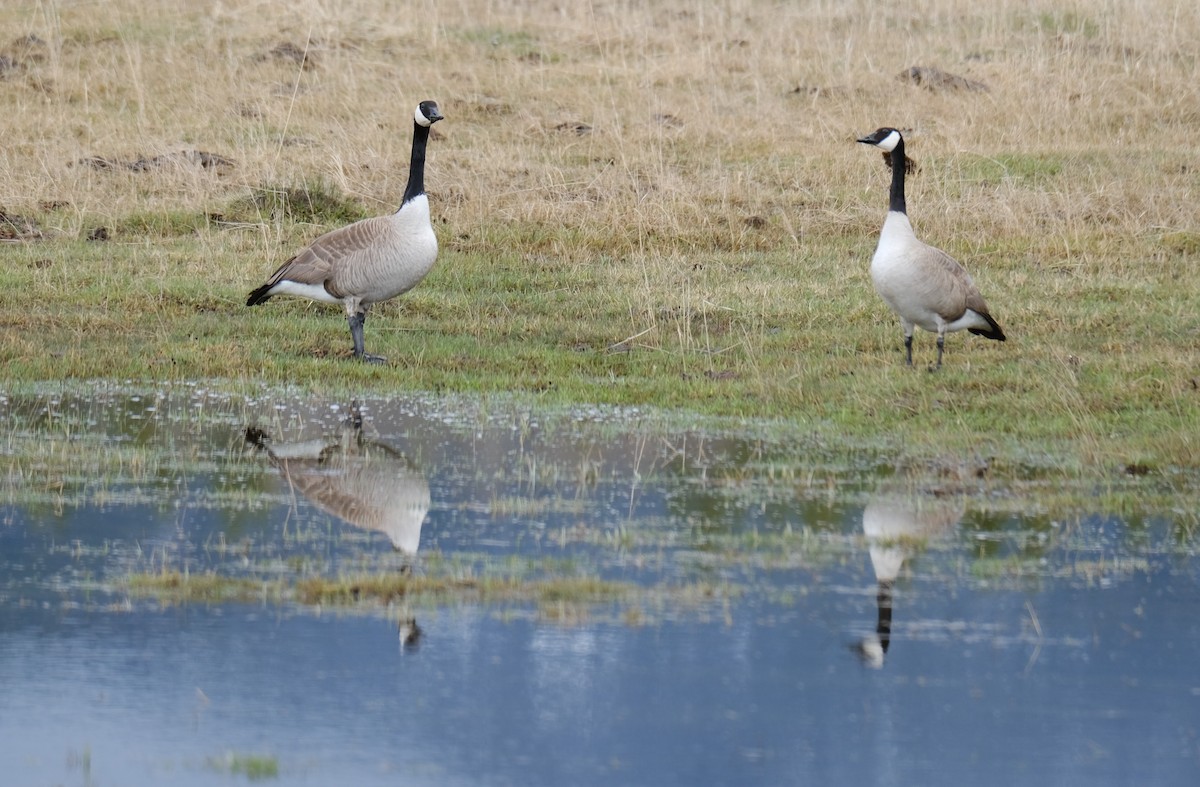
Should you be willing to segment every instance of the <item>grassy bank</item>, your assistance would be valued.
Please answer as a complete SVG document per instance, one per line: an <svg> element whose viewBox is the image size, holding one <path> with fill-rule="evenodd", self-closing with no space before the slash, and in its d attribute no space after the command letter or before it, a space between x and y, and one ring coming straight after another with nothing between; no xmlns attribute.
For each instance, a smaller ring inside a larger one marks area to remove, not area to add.
<svg viewBox="0 0 1200 787"><path fill-rule="evenodd" d="M0 152L0 288L0 355L10 384L57 380L218 380L237 390L292 383L333 394L409 390L524 392L550 401L649 404L719 415L785 417L829 438L883 444L915 456L1042 456L1073 474L1200 469L1200 227L1193 204L1200 177L1195 151L1198 11L1190 3L1152 0L1133 10L1084 4L935 0L888 9L866 2L785 5L747 0L699 10L689 3L478 3L410 5L380 2L201 5L118 1L99 19L91 6L18 2L0 52L0 133L8 142ZM443 256L418 290L371 313L367 347L390 358L385 368L350 363L348 330L338 309L285 300L247 310L244 295L308 239L347 220L393 209L406 175L412 105L435 97L446 114L431 143L427 178ZM917 334L915 370L904 369L899 325L872 290L866 269L886 204L887 169L855 137L884 124L906 128L921 173L910 180L909 209L918 233L964 261L1011 339L1002 345L959 334L947 338L946 367L932 375L933 336ZM897 76L912 66L936 67L986 85L987 91L904 83Z"/></svg>

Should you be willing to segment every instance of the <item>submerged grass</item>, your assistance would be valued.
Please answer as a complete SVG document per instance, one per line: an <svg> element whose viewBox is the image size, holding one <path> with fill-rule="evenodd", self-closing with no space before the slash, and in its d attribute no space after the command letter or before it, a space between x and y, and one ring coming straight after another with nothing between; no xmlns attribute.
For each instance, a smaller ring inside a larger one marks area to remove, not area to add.
<svg viewBox="0 0 1200 787"><path fill-rule="evenodd" d="M1024 467L1032 454L1053 477L1101 482L1128 467L1200 473L1200 291L1193 154L1196 7L1168 0L1082 12L939 0L920 8L781 7L764 1L700 10L676 0L640 8L468 2L431 8L420 20L380 20L371 5L303 2L274 10L229 3L212 12L177 0L152 6L117 0L101 24L87 8L18 3L10 16L26 45L0 83L0 203L12 238L0 245L0 357L11 385L63 380L212 381L242 392L290 385L329 395L426 391L526 396L543 402L645 405L725 417L774 419L821 441L879 450L900 461L991 459L994 473ZM395 207L406 172L410 104L436 97L448 118L434 129L427 176L442 258L418 289L372 312L366 340L390 365L351 364L345 320L337 308L283 300L249 311L245 294L317 233ZM915 370L903 368L900 328L872 290L866 269L886 204L887 170L852 139L882 124L907 128L921 172L910 181L909 209L919 234L964 260L1011 339L1001 346L959 333L948 338L945 368L929 375L933 337L918 333ZM988 84L987 93L897 83L895 76L912 65L936 65ZM84 160L174 156L171 166L99 169ZM410 53L412 94L396 96L395 50ZM233 163L209 167L179 150L210 151Z"/></svg>
<svg viewBox="0 0 1200 787"><path fill-rule="evenodd" d="M136 573L129 576L126 581L130 595L139 598L152 598L165 605L204 604L220 604L232 602L249 602L281 599L282 588L276 583L226 576L215 573L192 574L171 570L152 573Z"/></svg>
<svg viewBox="0 0 1200 787"><path fill-rule="evenodd" d="M637 619L645 621L647 608L692 607L711 603L735 591L730 588L718 588L707 582L649 586L602 579L593 575L528 577L518 573L474 577L413 574L409 572L378 571L326 577L289 574L267 581L246 579L214 572L191 576L174 570L149 573L131 573L123 583L132 599L151 599L163 606L194 604L264 603L372 610L399 604L406 608L474 604L503 607L510 605L533 605L544 617L564 622L586 618L590 609L601 606L637 611Z"/></svg>
<svg viewBox="0 0 1200 787"><path fill-rule="evenodd" d="M574 551L571 560L552 553L540 558L512 555L502 559L483 554L433 552L421 559L419 571L410 567L397 570L385 555L358 554L353 571L328 573L306 562L283 565L249 548L203 574L165 570L130 573L121 584L132 599L150 599L161 605L244 603L296 606L309 609L406 616L424 610L477 604L502 615L535 613L543 621L569 626L601 616L633 626L682 615L725 616L729 603L747 593L765 592L791 605L806 593L808 584L834 566L862 568L868 541L856 529L846 533L839 513L829 513L840 520L829 530L808 527L780 532L711 531L682 538L675 532L661 533L659 541L647 540L645 527L641 539L599 543L600 551ZM900 552L920 564L919 572L927 578L987 585L1065 581L1087 587L1102 586L1149 570L1162 557L1195 556L1195 532L1162 529L1161 524L1134 517L1121 544L1102 528L1076 521L1029 517L1018 528L1010 514L973 510L948 532L880 540L871 544ZM606 570L630 579L604 578Z"/></svg>
<svg viewBox="0 0 1200 787"><path fill-rule="evenodd" d="M280 770L278 758L273 755L266 755L231 752L221 757L213 757L208 760L209 767L214 770L236 776L243 776L252 781L278 778Z"/></svg>
<svg viewBox="0 0 1200 787"><path fill-rule="evenodd" d="M411 603L432 602L458 602L487 603L512 602L595 604L622 601L635 596L638 589L635 584L604 581L595 577L564 577L530 578L515 576L460 577L421 576L405 573L372 573L331 578L311 577L299 580L294 588L298 603L342 606L365 602L385 603L404 600Z"/></svg>

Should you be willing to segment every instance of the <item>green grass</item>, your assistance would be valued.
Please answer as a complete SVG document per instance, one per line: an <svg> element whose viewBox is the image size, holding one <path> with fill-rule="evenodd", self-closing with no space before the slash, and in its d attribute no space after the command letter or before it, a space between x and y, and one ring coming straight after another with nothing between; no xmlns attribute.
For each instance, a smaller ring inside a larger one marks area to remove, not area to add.
<svg viewBox="0 0 1200 787"><path fill-rule="evenodd" d="M963 178L969 182L982 183L999 183L1003 181L1014 181L1023 186L1032 187L1037 186L1044 187L1047 181L1061 174L1068 165L1063 156L1047 154L1007 153L989 157L967 156L958 164Z"/></svg>
<svg viewBox="0 0 1200 787"><path fill-rule="evenodd" d="M1067 11L1045 11L1038 13L1033 22L1036 29L1045 34L1052 36L1060 36L1064 34L1070 34L1081 35L1087 38L1094 38L1100 33L1100 24L1093 19L1073 10Z"/></svg>
<svg viewBox="0 0 1200 787"><path fill-rule="evenodd" d="M1159 468L1200 468L1198 335L1190 252L1145 244L1154 264L1113 272L1101 242L1084 243L1073 269L1035 274L1013 262L974 267L1010 340L1002 345L957 333L948 337L945 366L938 374L925 371L934 358L933 335L917 332L913 369L903 367L900 327L874 295L864 268L873 243L869 233L856 241L810 239L810 246L796 251L654 256L611 263L512 253L444 252L437 268L416 292L374 310L366 328L368 349L391 359L380 367L352 362L344 316L335 308L281 299L251 310L244 306L245 293L259 278L242 274L242 285L196 277L197 261L221 255L214 268L249 267L265 277L274 263L236 253L237 235L207 227L188 235L130 244L73 242L8 246L0 284L10 295L0 307L6 338L0 350L10 380L223 381L233 389L296 385L320 393L419 391L531 395L549 404L588 402L691 410L700 415L793 420L800 429L858 445L899 446L909 456L976 453L1011 460L1028 451L1044 451L1067 473L1106 473L1135 461Z"/></svg>

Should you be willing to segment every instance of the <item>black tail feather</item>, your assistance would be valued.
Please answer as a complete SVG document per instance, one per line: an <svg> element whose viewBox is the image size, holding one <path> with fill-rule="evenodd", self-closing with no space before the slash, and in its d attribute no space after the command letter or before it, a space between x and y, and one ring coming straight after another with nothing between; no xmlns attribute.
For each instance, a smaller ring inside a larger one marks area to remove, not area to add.
<svg viewBox="0 0 1200 787"><path fill-rule="evenodd" d="M246 305L253 306L264 303L272 296L268 293L272 286L270 283L261 286L250 293Z"/></svg>
<svg viewBox="0 0 1200 787"><path fill-rule="evenodd" d="M985 313L980 315L989 323L989 329L973 328L967 328L970 333L982 336L989 339L1000 341L1006 341L1006 337L1003 331L997 322L989 315Z"/></svg>

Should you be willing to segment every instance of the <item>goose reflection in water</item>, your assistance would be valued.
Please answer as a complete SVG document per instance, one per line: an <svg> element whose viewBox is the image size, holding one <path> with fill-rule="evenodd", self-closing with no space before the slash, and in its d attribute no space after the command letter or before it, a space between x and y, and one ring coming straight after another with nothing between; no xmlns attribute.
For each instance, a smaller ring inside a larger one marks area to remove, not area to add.
<svg viewBox="0 0 1200 787"><path fill-rule="evenodd" d="M418 647L423 631L413 616L401 618L398 625L399 643L401 655Z"/></svg>
<svg viewBox="0 0 1200 787"><path fill-rule="evenodd" d="M245 439L265 452L292 489L298 491L316 507L362 529L382 532L387 535L396 550L412 558L417 554L422 526L431 504L430 487L424 474L405 457L385 444L364 440L361 413L355 407L338 440L315 440L291 443L274 443L264 431L255 427L246 428Z"/></svg>
<svg viewBox="0 0 1200 787"><path fill-rule="evenodd" d="M957 525L963 514L963 504L957 500L944 500L918 495L881 494L871 498L863 512L863 531L868 543L870 558L877 582L877 599L878 615L875 633L864 637L858 642L855 649L865 664L873 668L882 668L890 644L892 624L893 588L905 562L923 549L929 541L941 538Z"/></svg>

